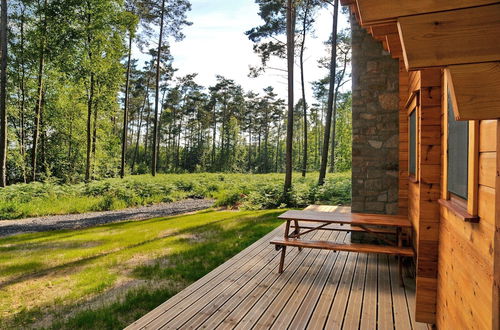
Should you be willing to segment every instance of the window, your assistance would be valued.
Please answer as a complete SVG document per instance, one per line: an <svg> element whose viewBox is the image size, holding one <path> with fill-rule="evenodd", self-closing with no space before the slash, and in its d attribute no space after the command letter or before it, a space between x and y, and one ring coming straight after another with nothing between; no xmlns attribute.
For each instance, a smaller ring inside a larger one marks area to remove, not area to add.
<svg viewBox="0 0 500 330"><path fill-rule="evenodd" d="M416 178L417 162L417 112L415 108L411 113L409 117L409 175L414 178Z"/></svg>
<svg viewBox="0 0 500 330"><path fill-rule="evenodd" d="M415 182L419 182L418 173L419 141L419 129L418 124L419 118L419 98L420 96L418 91L414 91L411 95L409 99L406 104L407 113L408 115L408 172L410 181Z"/></svg>
<svg viewBox="0 0 500 330"><path fill-rule="evenodd" d="M448 179L447 186L448 192L466 200L468 199L468 177L469 143L469 121L456 121L454 114L453 103L451 99L451 93L448 89L448 142Z"/></svg>

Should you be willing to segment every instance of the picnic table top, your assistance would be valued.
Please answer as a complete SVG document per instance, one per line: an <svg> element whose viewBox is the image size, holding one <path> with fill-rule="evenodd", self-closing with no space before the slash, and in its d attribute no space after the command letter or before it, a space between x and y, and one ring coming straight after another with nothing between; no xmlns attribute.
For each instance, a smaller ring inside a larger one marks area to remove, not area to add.
<svg viewBox="0 0 500 330"><path fill-rule="evenodd" d="M336 210L332 212L316 211L312 211L309 209L300 211L298 210L291 210L286 212L278 217L280 219L305 221L314 222L333 223L355 225L359 226L368 225L388 226L399 227L411 227L411 223L407 216L375 214L340 212Z"/></svg>

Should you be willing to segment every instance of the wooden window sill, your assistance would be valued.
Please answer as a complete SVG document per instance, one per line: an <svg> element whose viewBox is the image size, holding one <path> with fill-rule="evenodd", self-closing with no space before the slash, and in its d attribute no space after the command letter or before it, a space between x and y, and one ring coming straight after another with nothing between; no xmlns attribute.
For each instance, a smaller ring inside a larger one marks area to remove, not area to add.
<svg viewBox="0 0 500 330"><path fill-rule="evenodd" d="M473 223L479 223L480 218L478 216L474 216L470 214L463 208L455 204L448 200L440 199L438 201L440 205L444 206L445 207L449 210L453 212L456 216L462 219L463 221Z"/></svg>

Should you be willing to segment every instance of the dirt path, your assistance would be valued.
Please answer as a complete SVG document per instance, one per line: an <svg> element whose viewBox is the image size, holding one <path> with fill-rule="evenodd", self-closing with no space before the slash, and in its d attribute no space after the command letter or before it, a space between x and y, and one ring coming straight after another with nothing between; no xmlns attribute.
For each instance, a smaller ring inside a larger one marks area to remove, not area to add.
<svg viewBox="0 0 500 330"><path fill-rule="evenodd" d="M95 212L80 214L60 215L39 217L16 220L0 220L0 237L24 233L49 231L63 229L77 229L86 228L109 223L130 220L142 220L191 212L209 208L214 205L214 200L196 199L187 199L180 201L153 205L114 211Z"/></svg>

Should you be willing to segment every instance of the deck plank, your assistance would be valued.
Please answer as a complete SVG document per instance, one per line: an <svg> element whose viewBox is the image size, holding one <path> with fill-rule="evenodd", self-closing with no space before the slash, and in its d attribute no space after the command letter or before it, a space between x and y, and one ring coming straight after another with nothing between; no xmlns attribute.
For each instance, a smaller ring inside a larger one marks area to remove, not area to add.
<svg viewBox="0 0 500 330"><path fill-rule="evenodd" d="M368 254L359 254L354 277L348 302L347 309L343 322L342 329L349 330L356 330L359 328L360 322L361 311L363 299L367 266L367 262Z"/></svg>
<svg viewBox="0 0 500 330"><path fill-rule="evenodd" d="M287 283L289 279L300 265L309 257L311 250L302 250L293 261L288 260L285 264L285 270L283 274L279 274L276 272L272 273L251 292L226 318L218 327L220 329L231 329L239 324L247 315L251 310L252 313L262 313L261 309L265 309L265 303L275 297ZM314 237L320 237L321 233L316 233Z"/></svg>
<svg viewBox="0 0 500 330"><path fill-rule="evenodd" d="M377 290L378 274L377 270L378 264L377 255L371 254L368 256L366 274L365 284L362 305L362 312L361 316L360 329L377 329Z"/></svg>
<svg viewBox="0 0 500 330"><path fill-rule="evenodd" d="M403 330L412 330L412 328L409 310L407 304L406 295L404 286L400 286L399 279L398 265L395 258L390 258L389 263L390 269L391 287L393 306L394 320L395 328Z"/></svg>
<svg viewBox="0 0 500 330"><path fill-rule="evenodd" d="M323 266L320 270L318 275L310 291L309 291L289 326L290 329L305 329L311 317L314 312L322 293L322 292L326 286L329 277L337 261L339 254L328 250L327 260Z"/></svg>
<svg viewBox="0 0 500 330"><path fill-rule="evenodd" d="M299 283L303 280L305 275L314 262L321 251L319 250L311 250L307 249L306 251L311 251L308 257L301 265L299 265L295 272L280 289L279 292L275 292L274 297L271 299L262 300L252 309L252 313L248 313L240 322L235 329L247 329L254 326L258 328L269 328L272 324L275 318L280 312ZM322 233L320 239L327 237L328 233Z"/></svg>
<svg viewBox="0 0 500 330"><path fill-rule="evenodd" d="M358 259L359 253L350 253L348 257L346 265L340 281L338 290L329 313L325 327L327 329L341 329L345 313L349 300L349 295L351 290L351 286L354 276Z"/></svg>
<svg viewBox="0 0 500 330"><path fill-rule="evenodd" d="M322 329L324 326L329 314L331 305L335 298L338 287L340 283L340 279L343 271L345 267L347 259L350 253L346 252L338 252L339 254L338 259L333 270L330 275L327 282L327 286L322 293L317 305L316 309L309 322L308 328L315 329Z"/></svg>
<svg viewBox="0 0 500 330"><path fill-rule="evenodd" d="M226 319L231 312L242 303L245 298L251 294L254 290L267 281L272 281L271 277L278 272L278 268L279 254L274 253L274 257L266 266L258 268L256 275L251 279L232 292L231 296L227 295L226 300L220 303L216 301L211 302L205 309L201 310L199 314L203 315L205 317L203 318L199 316L194 318L189 321L190 324L195 324L200 325L200 328L213 329ZM286 259L288 263L292 264L298 253L298 249L289 249L287 252Z"/></svg>
<svg viewBox="0 0 500 330"><path fill-rule="evenodd" d="M388 257L385 255L378 255L378 306L377 321L379 329L394 329L393 312L392 307L391 286L389 272L389 268Z"/></svg>
<svg viewBox="0 0 500 330"><path fill-rule="evenodd" d="M297 314L299 308L308 294L317 284L317 280L329 254L328 250L321 250L316 260L316 261L306 274L304 278L293 292L289 300L281 311L279 315L275 320L271 328L274 329L282 329L287 328L290 322Z"/></svg>

